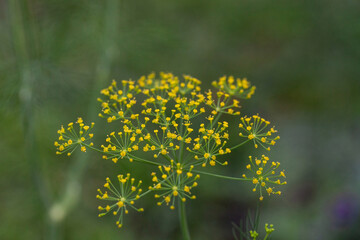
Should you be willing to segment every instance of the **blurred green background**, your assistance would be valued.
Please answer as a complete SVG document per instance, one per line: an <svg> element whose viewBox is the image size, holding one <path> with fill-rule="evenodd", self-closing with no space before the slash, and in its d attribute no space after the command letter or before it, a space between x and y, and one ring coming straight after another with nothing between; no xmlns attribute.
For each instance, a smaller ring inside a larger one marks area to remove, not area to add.
<svg viewBox="0 0 360 240"><path fill-rule="evenodd" d="M138 164L113 164L103 160L95 152L71 157L56 156L53 144L59 126L82 116L88 121L96 121L100 131L105 127L104 121L95 116L99 108L95 101L100 89L110 83L111 79L136 79L153 71L169 71L179 75L186 73L203 80L203 90L214 80L225 74L248 78L258 88L252 100L242 102L244 114L259 113L277 126L282 138L269 154L270 158L279 161L286 170L288 185L282 188L283 196L266 198L262 206L262 222L272 222L276 228L272 240L360 239L360 124L360 2L355 0L311 0L300 1L232 0L138 1L2 0L0 4L0 220L0 239L181 239L176 212L171 212L168 208L154 206L152 196L141 202L146 211L142 214L132 213L127 216L124 229L117 230L114 217L97 218L96 189L103 184L105 178L129 170L141 178L146 178L150 169ZM255 209L258 195L252 193L250 184L215 179L203 176L196 192L198 198L187 207L192 239L233 239L231 222L238 222L246 216L247 209ZM230 156L231 167L217 169L222 173L240 177L247 155L257 153L250 144ZM64 215L63 206L70 210Z"/></svg>

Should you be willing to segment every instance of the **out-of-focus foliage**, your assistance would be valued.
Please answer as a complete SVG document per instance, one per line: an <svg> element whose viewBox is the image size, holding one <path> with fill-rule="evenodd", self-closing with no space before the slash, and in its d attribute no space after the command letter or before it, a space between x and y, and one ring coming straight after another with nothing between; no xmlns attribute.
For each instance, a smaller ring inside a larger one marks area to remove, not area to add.
<svg viewBox="0 0 360 240"><path fill-rule="evenodd" d="M338 1L328 0L304 1L266 0L216 1L122 1L19 0L0 2L0 184L1 190L0 239L42 239L55 233L64 239L177 239L177 216L165 208L158 209L145 202L143 216L129 216L126 230L120 231L113 226L112 219L98 219L95 186L101 185L108 173L130 172L135 176L140 176L148 170L137 168L136 163L119 165L116 169L95 154L89 156L86 162L87 169L81 181L80 202L69 214L59 229L53 231L48 224L47 209L50 203L62 197L68 171L74 160L56 156L53 144L57 130L61 124L90 114L95 85L105 86L113 79L137 78L152 71L171 71L176 74L188 73L202 80L206 88L223 74L247 77L258 89L246 106L247 114L265 113L264 117L277 125L281 138L271 154L272 160L278 158L287 171L287 186L283 188L283 195L264 204L262 208L262 219L273 223L277 227L271 239L359 239L360 235L358 227L360 217L360 166L359 162L360 78L360 2L353 0ZM188 207L189 224L194 239L232 239L231 221L238 222L249 208L253 208L256 196L247 193L251 190L231 182L217 183L214 179L203 177L201 198ZM229 158L230 168L223 169L228 175L239 176L251 151L247 152L233 152ZM101 126L101 120L94 118L86 121L95 121Z"/></svg>

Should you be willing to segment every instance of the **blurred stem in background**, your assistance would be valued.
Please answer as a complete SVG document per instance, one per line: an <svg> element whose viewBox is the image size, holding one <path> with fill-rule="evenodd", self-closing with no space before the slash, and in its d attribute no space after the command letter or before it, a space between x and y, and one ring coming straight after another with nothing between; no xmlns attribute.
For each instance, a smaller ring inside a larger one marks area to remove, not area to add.
<svg viewBox="0 0 360 240"><path fill-rule="evenodd" d="M21 84L19 91L19 97L22 108L22 122L24 134L25 159L30 167L32 176L36 185L36 190L38 191L40 198L47 210L50 204L49 195L44 184L43 177L40 170L38 156L37 157L36 137L34 131L34 86L36 86L36 80L38 76L35 76L35 71L33 71L33 65L36 59L33 59L35 48L29 48L30 43L29 34L26 34L25 28L29 31L33 31L34 25L24 19L23 9L27 9L27 4L22 1L16 0L12 1L9 1L9 13L12 32L13 46L17 61L17 69ZM31 53L29 49L34 50Z"/></svg>
<svg viewBox="0 0 360 240"><path fill-rule="evenodd" d="M48 212L51 202L50 196L45 185L44 178L41 171L37 151L35 131L34 112L34 88L37 84L35 83L39 76L36 76L36 73L33 68L35 64L35 49L31 41L29 32L34 32L34 25L30 23L30 19L25 20L24 10L29 6L23 1L15 1L9 1L9 13L12 32L13 47L16 57L18 75L20 79L19 97L22 113L22 123L24 135L24 153L25 160L29 166L38 196L44 207L44 211ZM29 45L33 46L30 49Z"/></svg>
<svg viewBox="0 0 360 240"><path fill-rule="evenodd" d="M39 157L36 153L36 136L34 132L34 117L36 113L34 107L34 94L37 86L36 82L41 76L34 76L35 72L32 66L36 59L37 54L29 51L34 49L29 36L34 33L35 24L30 24L30 19L26 19L27 14L29 9L26 1L16 0L8 1L13 43L14 48L17 59L17 64L19 75L21 79L21 86L19 90L19 96L22 107L22 117L24 132L25 150L25 154L33 176L39 196L45 207L47 217L50 230L47 237L49 239L61 239L60 229L63 222L67 215L76 205L79 201L81 190L81 180L85 172L89 160L87 154L79 154L68 171L65 188L64 188L61 199L51 200L40 168ZM116 45L116 38L118 29L119 7L119 1L115 0L107 0L104 15L104 29L102 41L100 43L100 52L99 61L95 69L93 89L90 99L87 120L95 119L97 112L96 98L98 91L110 77L111 66L114 60Z"/></svg>

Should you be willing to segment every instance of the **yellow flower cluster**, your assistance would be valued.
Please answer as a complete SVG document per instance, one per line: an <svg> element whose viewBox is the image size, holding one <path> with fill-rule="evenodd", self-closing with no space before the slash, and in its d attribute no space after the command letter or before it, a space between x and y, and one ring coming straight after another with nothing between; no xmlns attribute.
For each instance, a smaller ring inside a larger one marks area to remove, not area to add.
<svg viewBox="0 0 360 240"><path fill-rule="evenodd" d="M194 139L193 149L188 148L186 149L196 155L193 157L200 162L195 165L201 164L202 167L206 167L208 161L211 166L215 166L216 163L223 165L228 165L228 161L222 162L217 161L217 156L232 152L229 148L224 148L225 145L229 136L226 130L228 127L228 122L224 121L224 122L217 122L217 128L213 128L211 124L209 129L206 129L204 124L202 123L198 131L201 135L197 138ZM209 116L210 123L212 123L212 116Z"/></svg>
<svg viewBox="0 0 360 240"><path fill-rule="evenodd" d="M86 152L86 146L93 146L93 143L89 141L93 137L93 133L89 132L94 126L94 122L89 126L84 124L82 118L78 118L75 124L76 127L74 129L74 122L69 123L66 129L62 126L58 131L59 137L57 142L56 140L54 144L57 148L56 154L68 153L67 154L69 157L79 146L82 152Z"/></svg>
<svg viewBox="0 0 360 240"><path fill-rule="evenodd" d="M191 194L191 189L199 184L195 181L200 178L200 175L195 175L191 172L193 168L193 166L186 170L182 167L180 163L175 164L173 160L172 160L169 166L164 165L159 167L160 174L158 175L154 172L151 174L154 185L149 187L150 190L156 191L160 191L160 194L155 194L155 198L160 200L156 203L160 206L165 202L168 206L170 203L170 209L175 209L175 201L178 197L181 201L185 202L187 198L195 200L196 196Z"/></svg>
<svg viewBox="0 0 360 240"><path fill-rule="evenodd" d="M196 168L220 165L224 166L232 162L222 159L224 155L252 140L256 148L260 145L270 151L269 145L274 145L279 138L271 136L278 131L273 128L267 129L269 122L256 115L252 117L242 117L240 121L240 136L246 138L236 146L228 147L229 137L228 129L232 127L228 121L219 121L222 114L239 115L240 104L239 98L248 99L254 94L255 88L245 79L231 77L222 77L212 84L217 88L213 93L210 89L203 93L201 89L201 81L186 74L182 79L170 73L161 73L157 76L153 73L140 77L137 81L129 80L123 80L119 83L113 80L110 86L100 91L102 97L98 99L102 109L98 115L113 125L117 122L116 130L107 135L104 143L98 149L88 140L94 136L89 130L94 126L85 126L81 117L77 121L78 129L73 127L73 123L69 124L66 130L63 126L59 131L59 142L54 142L59 154L67 151L69 156L79 145L83 152L88 148L100 152L104 159L111 159L114 163L125 160L148 164L158 167L159 173L151 173L153 183L145 193L140 194L141 190L133 185L135 180L128 175L124 176L119 174L120 190L116 189L108 178L105 186L109 191L104 193L100 192L99 199L115 201L114 204L99 208L102 212L101 216L111 211L116 215L120 212L118 226L122 225L123 213L127 213L127 206L140 210L133 207L133 201L151 192L156 192L157 205L169 205L171 209L175 208L175 202L183 203L188 199L195 199L191 192L192 188L197 186L197 179L203 174L229 179L253 181L256 190L258 185L265 188L267 192L273 193L272 187L267 186L275 175L271 173L278 167L277 163L271 165L270 170L264 170L267 161L266 157L251 163L249 169L255 173L254 178L234 178L201 171Z"/></svg>
<svg viewBox="0 0 360 240"><path fill-rule="evenodd" d="M246 117L241 117L241 122L239 125L240 131L239 136L244 137L248 139L253 141L254 143L255 148L257 148L258 144L267 150L270 151L270 147L268 146L273 146L280 137L279 136L273 137L272 135L278 131L274 129L274 126L269 129L266 128L269 126L270 122L265 120L265 119L258 116L259 115L255 115L251 117L244 116Z"/></svg>
<svg viewBox="0 0 360 240"><path fill-rule="evenodd" d="M234 108L239 108L239 101L235 99L233 99L231 103L230 99L230 95L221 90L219 90L216 94L217 98L215 100L213 97L213 93L209 90L206 95L206 105L210 106L213 110L211 112L214 116L218 114L219 113L223 113L233 115L240 115L240 111L235 111Z"/></svg>
<svg viewBox="0 0 360 240"><path fill-rule="evenodd" d="M256 87L255 86L251 86L250 82L245 78L242 79L238 78L236 79L232 76L228 76L230 77L222 76L218 81L214 81L212 84L213 86L222 90L227 93L231 96L235 96L241 98L248 99L252 97L252 96L255 92Z"/></svg>
<svg viewBox="0 0 360 240"><path fill-rule="evenodd" d="M253 191L255 192L259 188L260 197L259 198L261 202L263 199L262 188L269 194L276 194L280 195L282 191L274 191L274 187L271 187L271 185L283 185L288 183L285 181L281 182L279 178L286 178L284 171L280 171L280 173L276 173L276 169L280 166L280 162L272 162L267 166L269 159L267 156L263 155L260 159L255 158L254 160L250 155L249 157L250 163L245 167L252 172L253 177L248 177L243 173L243 178L251 180L254 185Z"/></svg>
<svg viewBox="0 0 360 240"><path fill-rule="evenodd" d="M125 176L123 175L118 175L118 180L120 188L118 190L108 177L104 186L108 191L102 192L99 188L98 190L99 194L96 198L112 202L112 205L100 206L99 205L98 210L103 212L99 214L99 218L111 212L114 215L119 215L118 222L117 220L116 225L120 228L123 224L123 218L124 214L128 214L128 208L131 208L138 212L142 212L144 208L137 208L134 206L135 200L139 199L141 194L142 190L140 186L142 182L141 180L135 185L135 179L130 177L130 173Z"/></svg>
<svg viewBox="0 0 360 240"><path fill-rule="evenodd" d="M274 232L275 228L274 230L274 226L275 225L271 224L266 223L265 226L265 230L266 234L264 238L263 238L264 240L269 239L268 237L270 236L272 232ZM249 231L250 235L250 238L251 236L252 240L257 240L257 239L259 235L259 233L255 230L251 230Z"/></svg>
<svg viewBox="0 0 360 240"><path fill-rule="evenodd" d="M139 88L134 81L129 80L125 80L121 81L121 87L118 87L117 81L113 80L111 85L107 88L102 90L101 94L107 97L107 101L103 101L100 97L97 101L101 102L102 109L102 113L99 113L99 116L102 117L107 116L107 120L109 123L114 121L118 119L124 119L129 117L128 115L131 110L132 106L136 104L135 95L140 92Z"/></svg>
<svg viewBox="0 0 360 240"><path fill-rule="evenodd" d="M123 159L125 157L131 161L132 163L133 159L131 157L131 152L139 150L139 142L143 141L142 137L138 137L143 129L139 129L133 130L126 125L123 126L123 131L117 132L119 133L112 132L108 135L106 139L107 145L101 145L102 150L104 154L102 159L111 159L115 164L119 159Z"/></svg>

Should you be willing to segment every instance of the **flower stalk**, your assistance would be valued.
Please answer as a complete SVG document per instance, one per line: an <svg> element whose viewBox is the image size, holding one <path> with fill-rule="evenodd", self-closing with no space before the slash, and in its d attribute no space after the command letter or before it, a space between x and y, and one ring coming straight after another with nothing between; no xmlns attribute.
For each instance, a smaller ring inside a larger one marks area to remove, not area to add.
<svg viewBox="0 0 360 240"><path fill-rule="evenodd" d="M186 207L184 202L180 201L179 202L179 216L181 229L182 235L184 240L190 240L190 232L188 226L187 218L186 213Z"/></svg>

